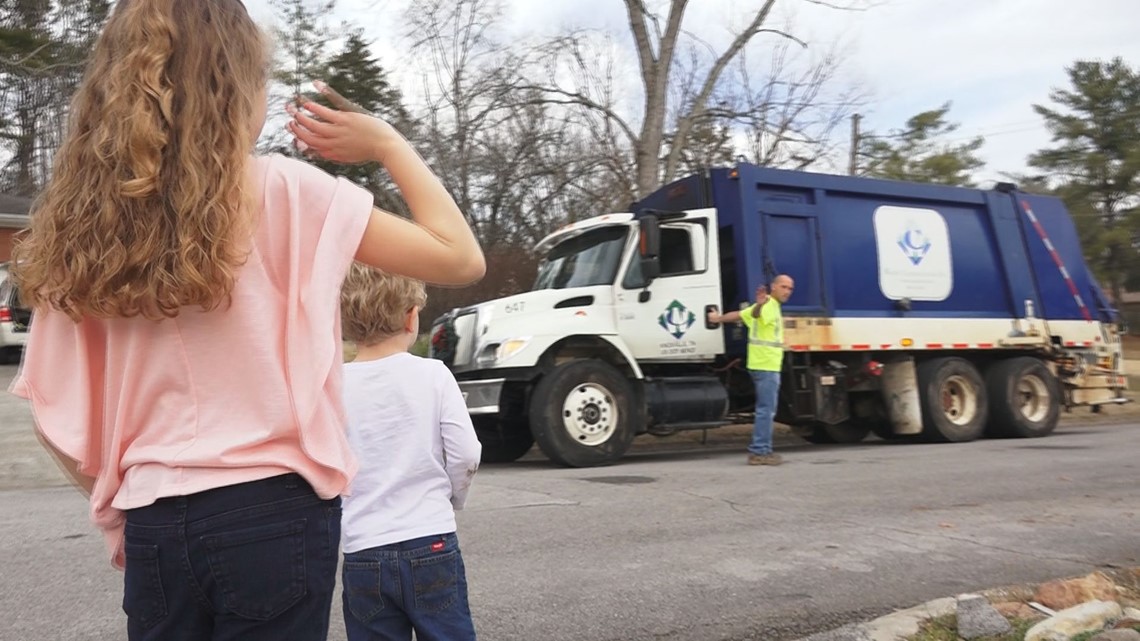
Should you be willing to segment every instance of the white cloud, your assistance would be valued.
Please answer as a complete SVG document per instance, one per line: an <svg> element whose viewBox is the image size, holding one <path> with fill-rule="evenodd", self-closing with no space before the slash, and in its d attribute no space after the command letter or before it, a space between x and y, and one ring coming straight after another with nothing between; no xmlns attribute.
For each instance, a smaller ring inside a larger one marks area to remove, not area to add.
<svg viewBox="0 0 1140 641"><path fill-rule="evenodd" d="M952 100L951 118L961 124L961 136L986 135L987 141L982 153L989 165L980 177L997 179L1001 171L1024 171L1025 156L1049 143L1048 136L1030 105L1047 102L1050 89L1068 84L1064 68L1077 59L1123 57L1130 65L1140 65L1140 39L1134 34L1140 22L1140 3L1135 0L950 0L878 0L875 8L860 12L837 11L798 0L781 0L772 26L794 25L794 32L820 50L837 41L844 46L844 77L871 93L864 126L879 131L901 126L908 116ZM554 34L569 26L612 31L624 43L629 43L627 17L621 0L507 0L505 33L514 39ZM339 16L365 29L369 37L377 39L377 52L391 69L405 68L406 53L400 44L402 10L407 0L340 0ZM745 21L759 0L700 0L689 4L685 27L700 38L723 47L732 29ZM268 0L246 0L255 16L269 18ZM414 86L416 80L404 78L403 86ZM651 7L667 4L650 0Z"/></svg>

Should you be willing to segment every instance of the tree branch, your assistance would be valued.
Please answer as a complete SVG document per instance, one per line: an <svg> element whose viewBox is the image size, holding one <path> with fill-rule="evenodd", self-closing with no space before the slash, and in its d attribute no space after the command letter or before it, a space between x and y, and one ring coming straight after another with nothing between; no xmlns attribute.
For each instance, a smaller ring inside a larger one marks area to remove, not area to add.
<svg viewBox="0 0 1140 641"><path fill-rule="evenodd" d="M715 87L723 70L740 51L761 29L775 3L775 0L765 0L764 5L758 10L749 26L738 34L726 50L717 58L705 79L702 88L695 97L688 113L680 118L666 162L664 181L669 182L675 174L680 160L680 155L695 122L705 108L708 99Z"/></svg>

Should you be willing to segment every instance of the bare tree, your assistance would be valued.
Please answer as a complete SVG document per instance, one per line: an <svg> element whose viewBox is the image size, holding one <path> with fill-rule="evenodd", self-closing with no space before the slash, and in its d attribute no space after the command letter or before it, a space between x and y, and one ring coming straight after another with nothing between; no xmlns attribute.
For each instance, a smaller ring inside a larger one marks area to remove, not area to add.
<svg viewBox="0 0 1140 641"><path fill-rule="evenodd" d="M772 49L766 74L754 74L750 56L742 53L736 65L737 82L709 111L710 116L742 125L747 138L742 154L748 161L759 165L807 169L832 156L840 142L835 136L852 113L866 101L865 95L856 87L839 85L839 53L833 48L820 57L801 64L797 55L802 52L795 43L784 41Z"/></svg>
<svg viewBox="0 0 1140 641"><path fill-rule="evenodd" d="M484 244L500 243L529 244L587 209L568 205L589 193L592 173L600 171L587 124L575 113L557 109L526 88L518 73L532 52L522 47L502 45L497 33L503 5L497 0L415 0L407 11L414 48L426 62L420 94L424 104L420 108L422 147L445 183L471 221Z"/></svg>
<svg viewBox="0 0 1140 641"><path fill-rule="evenodd" d="M49 177L53 157L65 130L70 99L79 81L86 62L87 53L100 25L107 15L109 4L106 0L83 0L79 2L61 2L53 0L0 1L0 150L8 156L0 170L0 189L23 195L34 195Z"/></svg>
<svg viewBox="0 0 1140 641"><path fill-rule="evenodd" d="M598 91L598 86L613 79L598 73L597 52L588 52L588 35L582 32L561 36L547 48L549 56L561 59L559 63L547 62L547 67L564 71L566 66L576 69L576 73L556 73L548 76L554 80L534 83L547 101L568 104L592 113L606 125L593 129L614 135L606 145L611 148L626 147L631 157L632 174L628 178L634 197L643 196L664 181L674 180L684 163L695 130L702 136L717 129L708 121L748 122L762 132L775 133L781 153L797 142L811 143L835 126L834 122L811 134L795 117L808 114L810 98L818 97L823 87L835 78L828 72L836 61L823 59L805 76L789 80L790 69L785 69L783 77L773 76L767 85L770 94L783 85L780 108L772 113L772 104L758 100L765 95L763 91L748 91L747 76L735 79L725 73L733 62L739 60L757 37L765 33L806 48L807 44L787 30L768 26L777 2L805 2L854 11L868 5L867 0L824 2L820 0L763 0L748 11L745 25L733 31L726 45L719 48L701 42L683 29L687 0L671 0L659 11L652 11L644 0L623 0L628 16L642 90L641 107L632 118L615 104L611 95ZM688 82L685 91L678 95L673 85L678 81L675 64L684 40L698 43L689 52L701 52L682 75ZM769 136L757 155L771 160L777 157ZM715 102L714 97L725 97L728 84L737 87L735 102Z"/></svg>
<svg viewBox="0 0 1140 641"><path fill-rule="evenodd" d="M412 48L422 63L422 86L418 92L421 103L410 108L419 122L416 141L470 221L486 251L489 275L476 290L433 290L437 304L456 306L490 296L514 293L530 284L531 269L523 279L519 270L509 267L528 255L535 242L566 221L592 214L591 173L599 170L592 147L575 115L542 102L521 86L517 72L529 52L521 47L508 47L500 43L497 32L503 6L496 0L414 0L406 11Z"/></svg>

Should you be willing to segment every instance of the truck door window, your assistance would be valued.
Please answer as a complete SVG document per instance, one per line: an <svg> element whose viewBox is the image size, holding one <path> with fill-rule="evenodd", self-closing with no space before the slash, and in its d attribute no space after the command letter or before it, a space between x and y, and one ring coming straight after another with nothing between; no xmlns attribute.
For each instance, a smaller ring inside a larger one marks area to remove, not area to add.
<svg viewBox="0 0 1140 641"><path fill-rule="evenodd" d="M660 232L661 241L659 258L661 269L660 278L692 273L698 271L694 262L692 237L689 228L669 227L661 227ZM639 256L635 252L622 283L625 289L638 289L646 286L645 280L641 273Z"/></svg>
<svg viewBox="0 0 1140 641"><path fill-rule="evenodd" d="M558 289L613 284L629 228L616 226L593 230L567 240L553 247L540 264L533 290Z"/></svg>

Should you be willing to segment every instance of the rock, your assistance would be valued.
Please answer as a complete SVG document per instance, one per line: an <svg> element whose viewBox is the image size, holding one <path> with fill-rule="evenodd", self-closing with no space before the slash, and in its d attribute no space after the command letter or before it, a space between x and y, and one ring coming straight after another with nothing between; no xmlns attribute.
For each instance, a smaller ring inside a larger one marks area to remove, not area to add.
<svg viewBox="0 0 1140 641"><path fill-rule="evenodd" d="M968 640L972 640L985 636L1004 634L1013 628L1008 620L991 605L985 597L977 594L966 594L958 597L957 604L957 615L958 635Z"/></svg>
<svg viewBox="0 0 1140 641"><path fill-rule="evenodd" d="M1128 619L1140 620L1140 609L1131 607L1123 607L1123 616Z"/></svg>
<svg viewBox="0 0 1140 641"><path fill-rule="evenodd" d="M1140 632L1129 629L1127 630L1115 630L1101 633L1091 638L1090 641L1140 641Z"/></svg>
<svg viewBox="0 0 1140 641"><path fill-rule="evenodd" d="M1044 620L1033 626L1026 635L1025 641L1069 641L1072 637L1085 632L1103 630L1109 623L1122 617L1122 609L1119 604L1109 601L1091 601L1059 612L1054 616Z"/></svg>
<svg viewBox="0 0 1140 641"><path fill-rule="evenodd" d="M1034 596L1034 600L1054 610L1063 610L1085 602L1097 600L1104 601L1115 601L1118 596L1115 583L1108 577L1100 572L1094 572L1084 577L1064 580L1052 581L1041 585Z"/></svg>
<svg viewBox="0 0 1140 641"><path fill-rule="evenodd" d="M1003 616L1010 619L1016 619L1029 621L1044 618L1044 614L1021 602L1003 602L995 604L993 607Z"/></svg>

